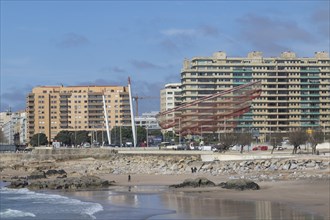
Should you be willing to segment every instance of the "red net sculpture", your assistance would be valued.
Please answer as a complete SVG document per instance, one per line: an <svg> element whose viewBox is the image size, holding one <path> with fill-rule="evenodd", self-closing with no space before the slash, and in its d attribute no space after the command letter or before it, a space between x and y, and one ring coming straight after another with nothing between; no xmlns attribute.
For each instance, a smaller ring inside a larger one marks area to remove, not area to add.
<svg viewBox="0 0 330 220"><path fill-rule="evenodd" d="M257 81L235 87L231 89L215 93L181 105L172 109L161 112L156 116L158 122L161 128L164 129L173 128L176 134L179 134L183 136L190 134L191 135L196 135L201 133L201 129L204 133L224 131L236 127L237 120L234 120L250 110L252 100L260 96L261 92L261 82Z"/></svg>

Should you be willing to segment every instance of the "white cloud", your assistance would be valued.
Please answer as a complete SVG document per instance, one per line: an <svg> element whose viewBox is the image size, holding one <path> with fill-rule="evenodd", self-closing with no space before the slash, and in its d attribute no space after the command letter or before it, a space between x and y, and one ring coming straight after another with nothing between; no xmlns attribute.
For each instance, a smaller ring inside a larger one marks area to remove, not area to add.
<svg viewBox="0 0 330 220"><path fill-rule="evenodd" d="M189 36L194 35L198 32L197 31L193 29L169 29L161 31L161 33L167 36L178 36L185 35Z"/></svg>

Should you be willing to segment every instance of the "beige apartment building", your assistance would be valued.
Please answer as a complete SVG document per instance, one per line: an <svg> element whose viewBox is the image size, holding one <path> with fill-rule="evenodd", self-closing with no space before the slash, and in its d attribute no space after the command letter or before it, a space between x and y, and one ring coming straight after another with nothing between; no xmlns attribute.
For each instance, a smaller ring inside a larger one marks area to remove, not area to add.
<svg viewBox="0 0 330 220"><path fill-rule="evenodd" d="M32 92L27 97L27 131L29 140L34 134L41 133L45 133L49 141L54 141L54 137L62 130L77 131L81 130L94 131L106 131L106 125L105 114L107 116L110 129L116 126L130 126L131 121L129 95L128 87L124 86L42 86L33 88ZM104 110L106 108L106 114Z"/></svg>
<svg viewBox="0 0 330 220"><path fill-rule="evenodd" d="M261 96L253 100L251 110L238 118L232 120L237 120L236 131L252 130L260 134L260 138L265 138L265 134L269 134L275 132L287 132L294 129L299 128L309 129L322 128L323 132L330 132L330 63L329 54L325 52L316 52L314 57L297 57L294 52L284 52L278 57L263 57L261 52L250 52L247 57L227 57L226 52L216 52L212 56L206 57L195 57L184 61L183 68L181 72L182 94L182 102L186 103L210 94L232 88L236 86L251 82L261 81L262 89Z"/></svg>

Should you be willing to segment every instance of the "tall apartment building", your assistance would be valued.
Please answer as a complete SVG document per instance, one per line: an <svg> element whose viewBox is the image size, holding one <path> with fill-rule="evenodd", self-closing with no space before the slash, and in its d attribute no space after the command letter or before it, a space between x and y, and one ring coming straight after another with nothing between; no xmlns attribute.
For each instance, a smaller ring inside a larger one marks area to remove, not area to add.
<svg viewBox="0 0 330 220"><path fill-rule="evenodd" d="M250 52L247 57L227 57L226 52L217 52L209 57L195 57L189 60L184 61L183 68L181 72L182 94L182 102L186 103L210 94L232 88L236 86L255 81L261 81L262 87L262 92L260 97L253 100L250 112L246 113L238 119L236 119L238 123L236 129L240 131L253 129L258 130L260 134L265 134L277 131L280 132L286 132L298 128L313 129L320 126L324 132L330 132L330 63L329 54L325 52L316 52L314 57L302 58L297 57L295 53L291 52L284 52L278 57L263 57L261 52Z"/></svg>
<svg viewBox="0 0 330 220"><path fill-rule="evenodd" d="M34 134L41 133L45 133L49 141L53 141L55 136L62 130L77 131L81 130L96 131L106 130L106 124L104 108L104 102L105 104L110 129L115 126L130 126L131 121L129 95L128 87L122 86L71 86L67 87L61 86L42 86L33 88L32 92L28 95L27 100L28 138L31 138Z"/></svg>
<svg viewBox="0 0 330 220"><path fill-rule="evenodd" d="M181 91L182 93L181 83L170 83L165 85L164 90L163 88L160 92L160 111L162 112L176 107L182 104L182 99L181 101L182 96ZM174 113L167 115L170 117L174 117ZM173 129L168 129L166 130L170 131Z"/></svg>
<svg viewBox="0 0 330 220"><path fill-rule="evenodd" d="M0 127L2 129L3 135L4 140L0 140L0 143L8 144L12 145L16 144L19 145L23 145L27 143L26 136L26 125L27 127L26 120L26 112L24 111L19 111L17 112L6 112L5 115L10 118L8 118L5 121ZM4 114L0 115L4 116Z"/></svg>

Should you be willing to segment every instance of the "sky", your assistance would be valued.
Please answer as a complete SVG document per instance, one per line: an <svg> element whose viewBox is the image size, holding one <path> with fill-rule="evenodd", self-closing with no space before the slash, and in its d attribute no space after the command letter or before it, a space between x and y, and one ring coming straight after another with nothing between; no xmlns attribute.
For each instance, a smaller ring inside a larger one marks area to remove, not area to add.
<svg viewBox="0 0 330 220"><path fill-rule="evenodd" d="M1 112L9 110L16 111L25 109L26 97L33 87L43 86L112 85L126 86L130 76L133 96L148 97L158 97L165 84L179 82L184 59L190 59L197 56L209 56L218 51L225 51L229 57L246 57L250 51L261 51L265 57L276 57L285 51L294 51L298 57L313 57L316 51L329 51L329 28L330 0L308 0L292 1L288 0L266 1L239 1L235 0L191 1L134 1L60 0L54 1L0 0L1 6L1 85ZM139 99L139 113L160 110L159 99L155 98Z"/></svg>

